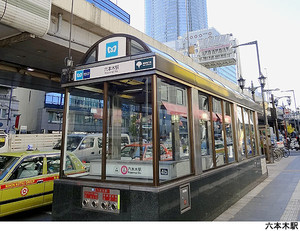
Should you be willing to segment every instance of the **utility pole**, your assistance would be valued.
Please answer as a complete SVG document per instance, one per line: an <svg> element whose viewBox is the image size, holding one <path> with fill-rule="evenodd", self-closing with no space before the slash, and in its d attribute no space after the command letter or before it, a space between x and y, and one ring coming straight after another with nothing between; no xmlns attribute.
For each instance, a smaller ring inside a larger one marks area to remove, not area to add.
<svg viewBox="0 0 300 231"><path fill-rule="evenodd" d="M275 106L274 100L274 96L275 95L271 94L271 99L273 111L273 115L272 115L274 120L275 126L276 138L278 142L279 140L279 136L278 127L277 114L277 110Z"/></svg>

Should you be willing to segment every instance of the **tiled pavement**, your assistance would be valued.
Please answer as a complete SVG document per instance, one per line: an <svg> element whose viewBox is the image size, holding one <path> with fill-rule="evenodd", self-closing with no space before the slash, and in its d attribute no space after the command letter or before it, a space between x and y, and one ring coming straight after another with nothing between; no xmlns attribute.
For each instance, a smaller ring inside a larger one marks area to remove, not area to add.
<svg viewBox="0 0 300 231"><path fill-rule="evenodd" d="M268 174L268 178L266 179L227 210L214 220L217 221L300 221L300 152L292 151L290 157L286 158L282 158L279 162L275 162L271 164L267 164Z"/></svg>

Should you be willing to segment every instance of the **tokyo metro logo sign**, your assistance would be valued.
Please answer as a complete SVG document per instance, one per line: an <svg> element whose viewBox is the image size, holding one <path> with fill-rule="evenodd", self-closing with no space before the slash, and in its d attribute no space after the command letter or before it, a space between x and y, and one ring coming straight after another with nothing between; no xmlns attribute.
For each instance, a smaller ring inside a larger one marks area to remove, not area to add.
<svg viewBox="0 0 300 231"><path fill-rule="evenodd" d="M106 46L106 58L110 58L113 57L118 56L118 41L114 41L114 42L107 43Z"/></svg>

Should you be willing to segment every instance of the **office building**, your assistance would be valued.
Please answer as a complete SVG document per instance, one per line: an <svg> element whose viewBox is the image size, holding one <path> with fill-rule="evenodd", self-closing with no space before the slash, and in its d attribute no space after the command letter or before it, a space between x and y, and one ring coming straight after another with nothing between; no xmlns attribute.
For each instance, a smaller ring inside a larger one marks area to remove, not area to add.
<svg viewBox="0 0 300 231"><path fill-rule="evenodd" d="M189 31L193 31L208 28L207 13L206 0L175 0L171 1L151 0L145 0L145 33L155 39L163 43L165 42L177 40L179 36L183 36L187 31L187 27Z"/></svg>

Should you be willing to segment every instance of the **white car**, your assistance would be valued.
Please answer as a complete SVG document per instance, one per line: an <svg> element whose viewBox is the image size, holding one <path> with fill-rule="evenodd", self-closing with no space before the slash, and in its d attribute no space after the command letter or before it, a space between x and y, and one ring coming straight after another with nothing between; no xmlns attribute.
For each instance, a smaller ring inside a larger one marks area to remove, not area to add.
<svg viewBox="0 0 300 231"><path fill-rule="evenodd" d="M95 133L93 134L72 134L68 135L67 140L67 151L69 151L73 153L83 162L89 162L92 160L101 158L102 150L102 133ZM126 145L130 144L130 140L129 135L125 134L121 134L121 148L125 146ZM54 147L53 149L61 149L61 141L59 141Z"/></svg>

